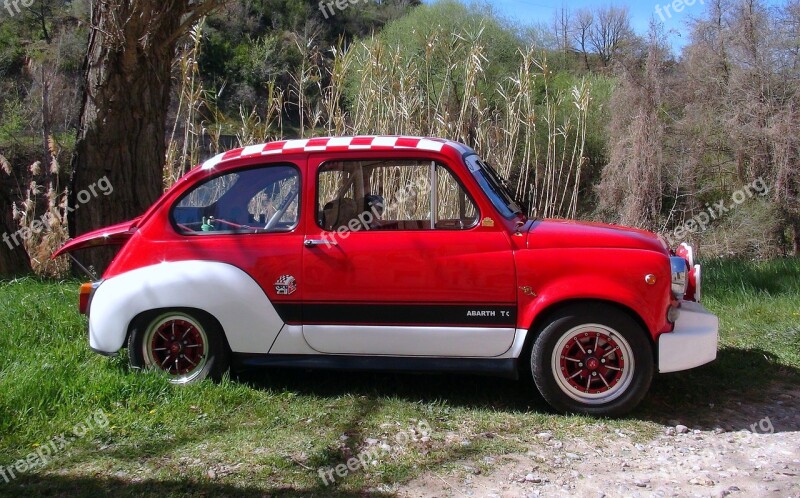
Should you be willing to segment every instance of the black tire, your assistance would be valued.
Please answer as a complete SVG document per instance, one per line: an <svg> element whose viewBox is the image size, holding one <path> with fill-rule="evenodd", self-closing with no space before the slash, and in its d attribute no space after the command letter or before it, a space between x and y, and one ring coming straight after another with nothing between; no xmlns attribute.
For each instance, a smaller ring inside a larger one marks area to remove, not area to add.
<svg viewBox="0 0 800 498"><path fill-rule="evenodd" d="M155 369L165 372L172 384L185 384L197 382L207 378L219 380L229 368L230 351L221 328L215 320L206 314L193 310L174 309L156 311L141 315L135 320L128 342L128 352L130 363L134 368Z"/></svg>
<svg viewBox="0 0 800 498"><path fill-rule="evenodd" d="M553 408L562 413L578 413L596 416L621 416L633 410L645 396L650 386L654 372L654 355L645 330L629 315L615 308L598 304L571 306L553 315L535 337L530 359L532 376L540 393Z"/></svg>

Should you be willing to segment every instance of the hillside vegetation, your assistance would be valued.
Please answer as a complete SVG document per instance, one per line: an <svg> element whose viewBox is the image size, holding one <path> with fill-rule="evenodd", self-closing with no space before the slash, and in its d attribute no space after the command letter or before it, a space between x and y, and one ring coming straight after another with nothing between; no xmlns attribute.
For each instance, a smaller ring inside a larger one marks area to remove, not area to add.
<svg viewBox="0 0 800 498"><path fill-rule="evenodd" d="M412 134L441 136L467 143L497 167L529 205L533 216L587 218L641 227L665 234L674 245L685 240L699 245L702 254L762 258L796 254L800 245L800 108L797 91L800 86L800 2L791 0L771 6L760 0L714 0L687 25L688 43L679 55L672 52L657 22L648 33L635 33L626 9L614 6L575 11L563 8L553 20L545 20L538 26L518 26L500 17L490 7L445 0L423 5L403 0L349 4L343 9L293 0L227 1L177 43L163 179L166 188L192 166L221 150L281 138L347 134ZM0 23L0 163L0 228L11 232L50 212L50 227L25 242L25 254L40 273L61 274L66 264L48 264L45 256L68 236L67 188L83 90L81 69L89 33L89 0L35 0L32 7Z"/></svg>

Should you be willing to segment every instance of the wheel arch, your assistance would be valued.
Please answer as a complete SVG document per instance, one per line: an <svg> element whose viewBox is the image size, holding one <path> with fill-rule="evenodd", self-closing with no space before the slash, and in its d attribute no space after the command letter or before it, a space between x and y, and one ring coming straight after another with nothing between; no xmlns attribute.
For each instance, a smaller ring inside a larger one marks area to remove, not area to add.
<svg viewBox="0 0 800 498"><path fill-rule="evenodd" d="M613 308L627 315L637 323L646 337L651 347L651 351L654 361L657 361L657 348L654 340L644 319L633 309L621 303L615 301L593 298L573 298L551 303L538 312L533 318L532 322L528 328L528 332L524 346L520 358L529 358L532 350L533 344L538 336L546 325L552 321L553 317L567 309L575 307L586 307L590 306L607 307ZM520 367L524 367L526 363L519 363Z"/></svg>
<svg viewBox="0 0 800 498"><path fill-rule="evenodd" d="M130 338L133 331L140 323L145 324L150 320L158 316L171 312L182 312L193 316L205 318L211 322L219 331L229 352L231 351L227 335L224 328L220 322L214 315L207 311L199 308L189 307L162 307L143 311L134 316L129 322L126 331L124 343L125 345L129 344Z"/></svg>
<svg viewBox="0 0 800 498"><path fill-rule="evenodd" d="M249 274L231 264L209 261L181 261L155 265L133 270L104 281L95 292L89 315L89 332L90 346L96 351L106 354L114 354L125 345L131 331L130 326L141 314L156 310L181 308L199 310L212 316L219 325L232 352L255 353L267 353L284 324L266 293Z"/></svg>

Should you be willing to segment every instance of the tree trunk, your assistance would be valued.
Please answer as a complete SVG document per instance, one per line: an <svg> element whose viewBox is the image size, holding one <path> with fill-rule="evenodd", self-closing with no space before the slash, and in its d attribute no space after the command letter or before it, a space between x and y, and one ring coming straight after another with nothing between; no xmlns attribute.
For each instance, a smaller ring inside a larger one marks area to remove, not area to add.
<svg viewBox="0 0 800 498"><path fill-rule="evenodd" d="M85 89L71 182L70 205L75 209L70 218L70 234L74 236L136 217L144 212L161 195L163 182L162 174L166 148L166 121L171 89L171 69L177 40L201 17L220 4L221 0L201 2L185 0L94 0L92 7L92 28L85 64ZM91 251L81 257L100 272L114 254L107 251ZM92 191L96 183L106 176L113 187L111 195L94 195Z"/></svg>

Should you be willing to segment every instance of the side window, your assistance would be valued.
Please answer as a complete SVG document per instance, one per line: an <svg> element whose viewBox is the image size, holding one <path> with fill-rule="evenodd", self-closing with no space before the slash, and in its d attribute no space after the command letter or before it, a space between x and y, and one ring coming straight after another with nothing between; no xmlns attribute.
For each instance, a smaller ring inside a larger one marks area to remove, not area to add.
<svg viewBox="0 0 800 498"><path fill-rule="evenodd" d="M287 165L274 165L229 173L210 179L195 187L182 197L172 208L171 218L179 233L185 234L234 233L255 233L289 231L296 227L299 219L299 192L300 180L299 171L296 167Z"/></svg>
<svg viewBox="0 0 800 498"><path fill-rule="evenodd" d="M479 214L475 204L449 170L441 165L430 161L404 160L382 160L378 161L343 161L326 163L320 167L318 179L317 224L326 231L393 230L467 229L477 225Z"/></svg>
<svg viewBox="0 0 800 498"><path fill-rule="evenodd" d="M472 227L478 223L479 214L475 205L449 170L440 166L436 176L438 185L437 192L438 205L436 221L436 228L460 229Z"/></svg>

